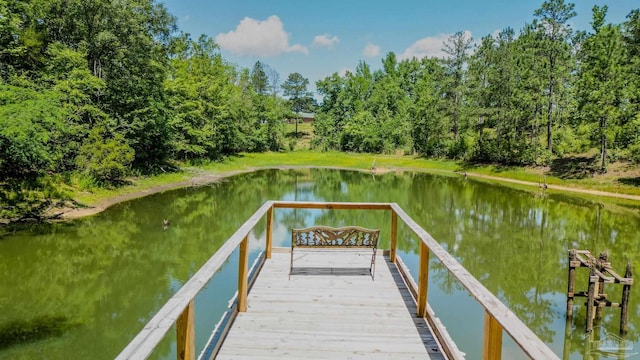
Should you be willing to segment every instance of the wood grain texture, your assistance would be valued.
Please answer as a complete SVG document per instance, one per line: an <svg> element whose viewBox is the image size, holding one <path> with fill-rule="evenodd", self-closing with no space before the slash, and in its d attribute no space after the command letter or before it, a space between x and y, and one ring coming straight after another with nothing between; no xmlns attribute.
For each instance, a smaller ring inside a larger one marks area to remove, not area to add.
<svg viewBox="0 0 640 360"><path fill-rule="evenodd" d="M307 269L319 269L338 268L344 270L337 274L324 270L312 275L294 275L288 280L289 254L273 253L272 258L266 262L261 273L249 294L247 312L239 314L220 349L217 359L437 359L446 359L427 322L415 316L415 302L394 265L378 254L375 282L370 276L359 274L357 270L368 267L371 253L354 251L345 253L332 251L299 254L295 259L296 263ZM347 269L356 269L351 274Z"/></svg>
<svg viewBox="0 0 640 360"><path fill-rule="evenodd" d="M176 322L177 360L195 360L195 343L194 320L194 303L192 300L187 306Z"/></svg>
<svg viewBox="0 0 640 360"><path fill-rule="evenodd" d="M483 351L483 360L500 360L502 352L502 328L495 318L485 311L484 326Z"/></svg>
<svg viewBox="0 0 640 360"><path fill-rule="evenodd" d="M240 245L239 257L238 274L238 299L237 297L238 305L238 311L242 312L246 311L247 307L248 285L248 248L249 240L246 236Z"/></svg>

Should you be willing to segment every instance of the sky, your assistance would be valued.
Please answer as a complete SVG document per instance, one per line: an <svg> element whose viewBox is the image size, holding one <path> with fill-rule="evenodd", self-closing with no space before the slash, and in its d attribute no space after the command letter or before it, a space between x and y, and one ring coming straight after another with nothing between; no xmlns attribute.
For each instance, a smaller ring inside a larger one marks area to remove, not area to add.
<svg viewBox="0 0 640 360"><path fill-rule="evenodd" d="M393 51L400 60L413 57L442 56L443 43L456 31L466 31L475 41L511 26L517 33L525 24L534 21L534 11L540 7L543 0L385 0L323 0L319 1L299 0L158 0L177 18L179 30L190 33L194 40L202 33L214 39L220 48L223 58L236 65L251 69L257 60L278 71L281 83L292 73L297 72L309 79L311 92L315 90L315 82L337 72L342 75L347 71L353 71L360 61L366 61L374 70L381 68L381 59ZM589 30L593 5L608 5L607 21L621 24L632 9L640 8L640 0L574 0L577 16L570 20L573 30Z"/></svg>

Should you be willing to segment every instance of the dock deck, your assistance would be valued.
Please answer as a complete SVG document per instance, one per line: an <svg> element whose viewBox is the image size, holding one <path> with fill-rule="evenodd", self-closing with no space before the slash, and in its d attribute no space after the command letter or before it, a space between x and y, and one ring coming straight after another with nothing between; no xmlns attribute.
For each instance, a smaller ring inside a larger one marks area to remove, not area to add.
<svg viewBox="0 0 640 360"><path fill-rule="evenodd" d="M369 273L370 253L347 251L314 251L295 253L293 275L289 276L290 253L273 252L272 258L266 261L247 297L247 311L238 314L216 358L221 359L332 359L446 359L426 320L416 316L416 304L394 264L380 254L376 257L375 281Z"/></svg>
<svg viewBox="0 0 640 360"><path fill-rule="evenodd" d="M172 328L176 331L176 356L178 360L195 360L195 298L234 253L238 249L238 278L237 295L211 335L210 341L201 354L201 358L208 360L217 354L219 359L311 359L315 358L328 359L405 359L420 358L460 360L464 357L428 304L429 261L434 258L480 304L484 311L482 360L501 360L503 333L509 336L530 359L559 360L558 356L504 304L475 278L428 233L396 203L292 202L270 200L264 203L159 310L119 354L116 360L145 359L150 356ZM341 251L295 254L294 274L289 278L290 253L277 252L273 245L274 210L296 209L389 211L391 215L388 257L379 256L376 261L375 280L369 274L371 251L359 256ZM401 223L420 241L417 275L417 282L412 278L398 252L398 228ZM259 257L253 270L249 271L249 236L265 217L264 256Z"/></svg>

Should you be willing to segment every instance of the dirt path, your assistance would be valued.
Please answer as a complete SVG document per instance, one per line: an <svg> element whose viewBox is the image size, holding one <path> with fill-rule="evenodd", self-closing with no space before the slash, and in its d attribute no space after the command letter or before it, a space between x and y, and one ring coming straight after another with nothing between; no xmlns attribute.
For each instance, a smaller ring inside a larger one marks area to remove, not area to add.
<svg viewBox="0 0 640 360"><path fill-rule="evenodd" d="M611 197L616 198L633 200L640 201L640 196L634 195L615 193L587 189L570 187L550 184L546 187L550 189L569 192L579 193L597 196ZM468 176L492 180L523 185L535 187L539 187L538 183L506 178L492 176L474 173L467 173Z"/></svg>
<svg viewBox="0 0 640 360"><path fill-rule="evenodd" d="M225 178L236 175L264 169L285 169L308 168L313 166L283 166L281 167L258 167L220 173L206 172L201 170L197 170L200 174L193 177L188 180L160 186L110 198L101 201L91 207L81 208L74 208L56 209L57 212L62 212L61 219L73 219L93 215L103 211L113 205L130 200L161 192L187 187L204 185L217 182ZM626 199L640 201L640 196L607 192L578 188L555 185L547 185L548 189L599 196ZM467 173L468 177L484 179L535 187L539 187L538 183L474 173ZM377 174L381 174L394 171L424 171L424 169L406 168L397 167L399 168L377 168L372 171ZM326 167L321 168L338 169L345 170L344 168ZM346 170L371 171L371 170L351 169Z"/></svg>

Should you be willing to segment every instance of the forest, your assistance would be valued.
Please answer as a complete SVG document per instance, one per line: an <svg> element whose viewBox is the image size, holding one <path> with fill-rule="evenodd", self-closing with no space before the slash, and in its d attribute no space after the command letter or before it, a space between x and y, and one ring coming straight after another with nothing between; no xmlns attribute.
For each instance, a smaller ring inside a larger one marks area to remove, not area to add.
<svg viewBox="0 0 640 360"><path fill-rule="evenodd" d="M289 151L284 121L300 111L315 112L313 149L355 152L412 154L425 157L503 164L542 165L568 154L592 154L598 172L606 172L609 162L619 160L640 161L640 9L631 10L623 23L613 24L606 20L607 7L593 7L591 31L572 30L571 19L576 16L573 4L560 0L545 0L518 32L510 27L476 41L465 32L455 33L443 46L447 58L399 59L392 52L383 57L380 71L361 60L354 72L336 73L316 83L319 105L307 89L308 81L302 74L292 73L283 81L272 67L258 61L250 70L224 60L215 42L207 35L192 36L179 30L175 17L156 0L0 0L0 218L37 216L56 199L63 199L66 187L86 188L118 185L129 176L140 176L175 170L179 164L212 161L243 152Z"/></svg>
<svg viewBox="0 0 640 360"><path fill-rule="evenodd" d="M574 31L569 24L575 15L574 5L560 0L547 0L534 12L534 20L517 32L510 27L476 41L463 31L452 35L444 45L445 59L431 58L398 60L393 52L382 59L383 69L374 72L366 62L359 62L354 73L334 74L317 83L317 88L323 99L316 117L314 145L322 149L338 149L343 151L392 152L398 150L431 158L449 158L469 161L521 165L541 165L563 155L596 152L596 171L606 172L609 161L623 159L640 163L640 10L632 10L623 24L607 23L607 6L593 8L591 31Z"/></svg>

